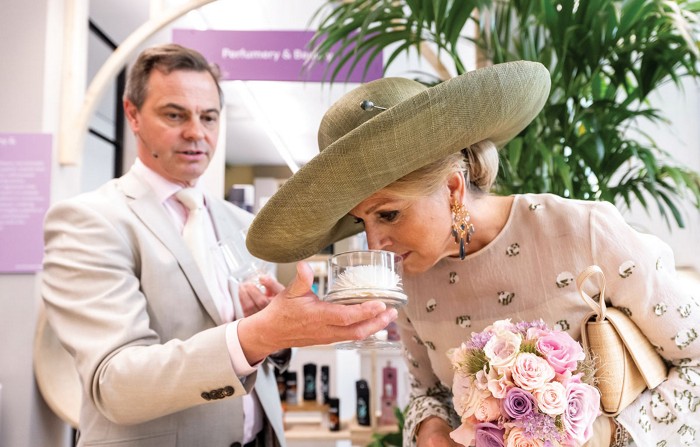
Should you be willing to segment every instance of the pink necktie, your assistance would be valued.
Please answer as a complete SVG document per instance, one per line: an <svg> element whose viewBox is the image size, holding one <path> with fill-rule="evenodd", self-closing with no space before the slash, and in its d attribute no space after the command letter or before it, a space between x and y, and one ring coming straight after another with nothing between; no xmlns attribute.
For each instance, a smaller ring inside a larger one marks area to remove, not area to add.
<svg viewBox="0 0 700 447"><path fill-rule="evenodd" d="M205 213L208 212L204 206L204 198L202 192L193 188L184 188L176 193L176 198L189 210L186 222L183 229L182 235L185 242L192 254L209 288L210 292L217 290L216 283L215 271L211 262L211 258L210 247L207 246Z"/></svg>

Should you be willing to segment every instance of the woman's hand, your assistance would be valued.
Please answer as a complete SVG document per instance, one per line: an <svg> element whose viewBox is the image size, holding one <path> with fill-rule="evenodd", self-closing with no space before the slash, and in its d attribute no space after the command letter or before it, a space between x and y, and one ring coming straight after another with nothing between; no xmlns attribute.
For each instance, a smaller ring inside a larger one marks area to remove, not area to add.
<svg viewBox="0 0 700 447"><path fill-rule="evenodd" d="M416 447L454 447L459 445L450 438L449 433L454 430L442 419L434 416L426 419L421 422L418 428L417 438Z"/></svg>

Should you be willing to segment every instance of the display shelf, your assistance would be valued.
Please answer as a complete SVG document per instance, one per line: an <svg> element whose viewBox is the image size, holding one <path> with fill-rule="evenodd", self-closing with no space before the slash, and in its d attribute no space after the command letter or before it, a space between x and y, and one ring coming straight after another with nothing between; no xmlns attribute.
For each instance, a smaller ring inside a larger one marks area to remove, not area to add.
<svg viewBox="0 0 700 447"><path fill-rule="evenodd" d="M338 350L331 346L324 345L307 348L295 349L290 369L298 371L302 369L303 364L313 361L319 365L331 365L331 395L340 398L341 408L340 412L342 421L340 431L331 431L328 427L328 406L320 403L321 395L317 401L304 401L300 399L296 404L283 403L285 410L284 417L285 435L288 440L304 446L315 444L327 446L332 445L339 441L350 441L353 446L365 446L371 442L375 433L379 434L399 431L397 425L380 424L381 370L389 361L398 368L398 406L408 397L405 388L407 381L403 376L405 372L400 350L382 351L358 351ZM370 412L371 410L370 426L362 426L358 424L355 415L356 408L355 381L361 378L367 380L371 387ZM298 399L302 394L302 387L299 387Z"/></svg>
<svg viewBox="0 0 700 447"><path fill-rule="evenodd" d="M303 401L298 404L287 404L283 402L283 408L285 412L327 412L329 408L328 405L319 403L314 401Z"/></svg>
<svg viewBox="0 0 700 447"><path fill-rule="evenodd" d="M380 434L394 432L398 430L398 426L379 426L375 427L361 426L354 420L350 420L341 422L341 430L337 431L330 431L325 425L318 423L293 423L285 426L285 435L288 440L295 441L318 441L322 440L329 441L333 441L350 440L353 444L366 445L372 440L372 435L376 433Z"/></svg>

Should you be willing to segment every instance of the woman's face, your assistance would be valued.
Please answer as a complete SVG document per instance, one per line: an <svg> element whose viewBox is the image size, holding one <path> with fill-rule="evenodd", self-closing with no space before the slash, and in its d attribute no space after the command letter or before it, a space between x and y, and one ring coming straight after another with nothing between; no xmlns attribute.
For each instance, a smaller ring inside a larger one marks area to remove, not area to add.
<svg viewBox="0 0 700 447"><path fill-rule="evenodd" d="M445 256L458 254L458 248L451 233L450 190L446 184L432 195L416 198L401 198L381 190L363 201L351 210L350 214L364 224L367 235L369 249L380 249L394 252L402 256L404 260L403 270L408 273L419 273L427 271Z"/></svg>

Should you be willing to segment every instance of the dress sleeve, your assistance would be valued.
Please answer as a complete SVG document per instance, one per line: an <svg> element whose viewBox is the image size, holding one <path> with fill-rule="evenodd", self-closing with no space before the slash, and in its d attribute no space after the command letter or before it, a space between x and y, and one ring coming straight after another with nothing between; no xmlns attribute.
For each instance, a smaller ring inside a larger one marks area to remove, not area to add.
<svg viewBox="0 0 700 447"><path fill-rule="evenodd" d="M404 346L404 355L410 375L410 389L408 405L404 416L403 447L414 447L416 443L416 430L420 422L432 416L440 417L453 427L459 426L459 418L453 408L451 390L443 385L432 370L427 348L416 332L405 313L401 310L398 320L400 336Z"/></svg>
<svg viewBox="0 0 700 447"><path fill-rule="evenodd" d="M618 422L624 426L638 446L684 446L697 445L700 441L700 353L698 334L700 328L700 303L697 290L687 290L676 276L672 250L657 237L637 232L627 225L615 207L608 203L601 203L592 210L590 219L593 261L603 269L606 279L606 298L616 307L628 314L670 366L668 379L653 390L646 390L628 407L617 416Z"/></svg>

